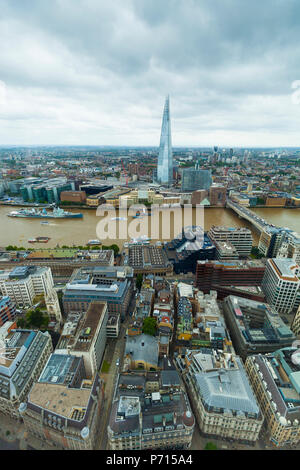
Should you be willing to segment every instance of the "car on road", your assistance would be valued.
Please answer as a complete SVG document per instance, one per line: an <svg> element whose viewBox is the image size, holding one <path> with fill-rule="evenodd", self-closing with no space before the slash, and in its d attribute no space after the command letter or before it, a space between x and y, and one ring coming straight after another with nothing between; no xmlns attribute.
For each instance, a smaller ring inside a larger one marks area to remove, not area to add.
<svg viewBox="0 0 300 470"><path fill-rule="evenodd" d="M119 366L120 362L120 361L119 357L116 362L116 366Z"/></svg>

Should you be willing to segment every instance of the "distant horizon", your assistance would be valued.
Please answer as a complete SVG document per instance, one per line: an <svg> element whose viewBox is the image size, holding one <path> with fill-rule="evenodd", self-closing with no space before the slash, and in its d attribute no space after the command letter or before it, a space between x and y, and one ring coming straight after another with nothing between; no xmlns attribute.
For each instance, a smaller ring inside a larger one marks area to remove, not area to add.
<svg viewBox="0 0 300 470"><path fill-rule="evenodd" d="M0 149L19 148L85 148L102 149L106 148L119 149L159 149L159 144L158 146L150 145L108 145L80 144L76 145L70 144L27 144L20 145L14 144L0 144ZM251 146L237 146L219 145L217 152L224 149L243 150L278 150L282 151L287 150L300 150L300 145L299 147L295 146L259 146L255 147ZM180 146L172 146L172 150L183 149L211 150L212 150L215 145L209 146L193 146L184 145Z"/></svg>

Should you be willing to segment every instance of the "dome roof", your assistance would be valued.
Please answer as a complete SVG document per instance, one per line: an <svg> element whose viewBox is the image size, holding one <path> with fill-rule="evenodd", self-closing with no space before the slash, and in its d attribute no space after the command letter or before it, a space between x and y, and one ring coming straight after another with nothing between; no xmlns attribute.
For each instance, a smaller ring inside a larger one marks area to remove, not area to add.
<svg viewBox="0 0 300 470"><path fill-rule="evenodd" d="M183 422L185 426L193 426L194 424L194 418L191 412L190 411L186 411L183 415Z"/></svg>

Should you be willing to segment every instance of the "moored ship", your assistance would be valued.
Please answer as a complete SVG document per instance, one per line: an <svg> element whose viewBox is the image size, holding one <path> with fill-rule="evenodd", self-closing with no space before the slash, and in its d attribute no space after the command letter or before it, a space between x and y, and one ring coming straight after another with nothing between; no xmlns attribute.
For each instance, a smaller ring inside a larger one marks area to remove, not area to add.
<svg viewBox="0 0 300 470"><path fill-rule="evenodd" d="M48 237L44 237L40 236L42 237L38 237L31 239L28 240L29 243L46 243L51 239Z"/></svg>
<svg viewBox="0 0 300 470"><path fill-rule="evenodd" d="M76 218L82 218L84 214L80 213L74 213L65 211L59 207L55 207L51 212L47 212L46 209L38 210L34 208L30 209L23 209L16 211L15 210L6 215L10 217L21 218L38 218L53 219Z"/></svg>
<svg viewBox="0 0 300 470"><path fill-rule="evenodd" d="M94 246L101 245L102 243L101 241L97 239L92 239L94 240L89 240L87 243L88 246Z"/></svg>

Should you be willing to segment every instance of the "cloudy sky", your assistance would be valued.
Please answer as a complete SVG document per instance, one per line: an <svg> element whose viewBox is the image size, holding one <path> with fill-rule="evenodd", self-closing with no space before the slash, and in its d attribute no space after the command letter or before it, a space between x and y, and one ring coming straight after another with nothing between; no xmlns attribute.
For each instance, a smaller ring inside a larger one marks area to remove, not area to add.
<svg viewBox="0 0 300 470"><path fill-rule="evenodd" d="M161 119L166 94L170 94L173 146L300 146L300 2L296 0L26 0L0 0L0 145L159 145Z"/></svg>

